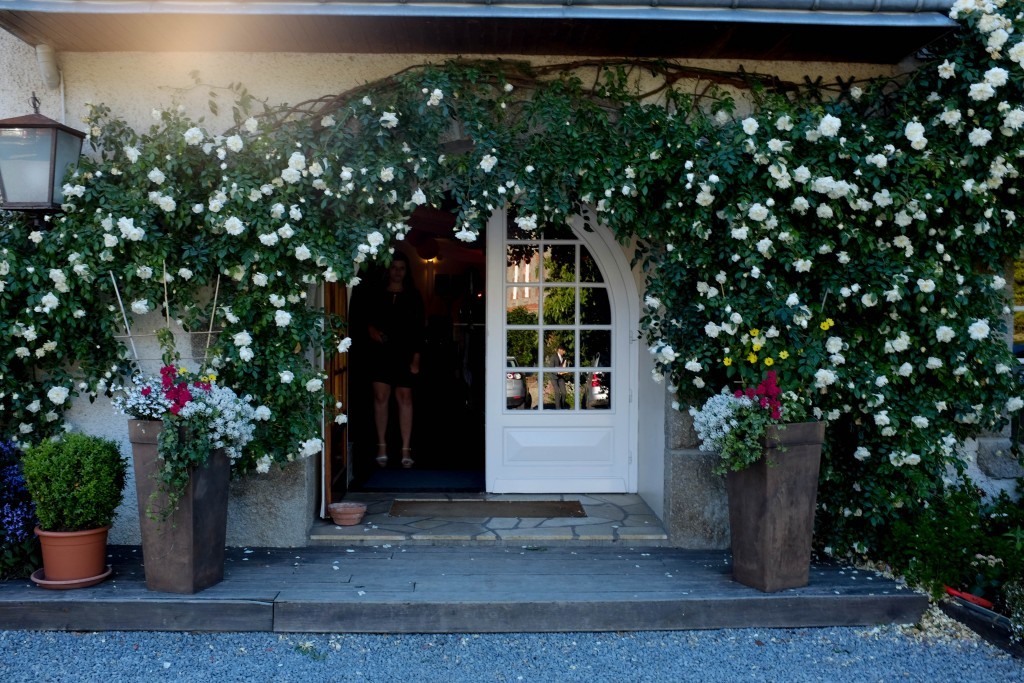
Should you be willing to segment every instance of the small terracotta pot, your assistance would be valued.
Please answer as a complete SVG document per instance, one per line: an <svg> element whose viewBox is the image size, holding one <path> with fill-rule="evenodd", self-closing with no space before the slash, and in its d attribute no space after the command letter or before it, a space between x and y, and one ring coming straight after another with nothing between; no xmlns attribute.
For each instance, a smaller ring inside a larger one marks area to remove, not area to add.
<svg viewBox="0 0 1024 683"><path fill-rule="evenodd" d="M360 524L365 514L367 506L363 503L349 502L341 502L328 505L328 511L334 523L340 526L348 526Z"/></svg>

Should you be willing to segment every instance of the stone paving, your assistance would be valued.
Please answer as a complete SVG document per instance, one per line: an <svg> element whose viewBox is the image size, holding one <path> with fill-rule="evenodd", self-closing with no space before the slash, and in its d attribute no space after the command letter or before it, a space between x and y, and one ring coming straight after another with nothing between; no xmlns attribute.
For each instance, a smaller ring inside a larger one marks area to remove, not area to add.
<svg viewBox="0 0 1024 683"><path fill-rule="evenodd" d="M600 545L618 543L642 544L648 546L668 546L668 537L660 521L638 494L531 494L401 493L349 493L343 500L367 503L367 512L362 524L354 526L337 526L328 519L315 522L310 531L310 543L316 545L380 545L384 544L439 545L490 544L499 545L542 544ZM581 518L533 518L481 517L473 518L391 517L388 513L395 499L412 500L540 500L579 501L588 516Z"/></svg>

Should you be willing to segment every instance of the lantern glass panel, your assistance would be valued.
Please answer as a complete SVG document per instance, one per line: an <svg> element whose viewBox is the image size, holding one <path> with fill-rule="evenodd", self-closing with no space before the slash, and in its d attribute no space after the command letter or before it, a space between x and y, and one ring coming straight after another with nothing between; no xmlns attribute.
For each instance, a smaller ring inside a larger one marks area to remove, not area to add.
<svg viewBox="0 0 1024 683"><path fill-rule="evenodd" d="M49 203L51 191L50 166L50 156L54 131L45 129L29 128L0 129L0 179L2 183L3 199L5 203Z"/></svg>
<svg viewBox="0 0 1024 683"><path fill-rule="evenodd" d="M76 168L81 153L82 139L63 130L58 130L57 135L52 196L52 202L57 205L63 202L62 189L67 168Z"/></svg>

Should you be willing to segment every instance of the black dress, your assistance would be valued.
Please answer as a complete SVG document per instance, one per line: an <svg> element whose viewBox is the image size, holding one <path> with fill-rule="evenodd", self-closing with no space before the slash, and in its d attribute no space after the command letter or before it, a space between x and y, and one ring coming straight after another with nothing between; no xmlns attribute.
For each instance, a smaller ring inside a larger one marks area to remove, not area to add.
<svg viewBox="0 0 1024 683"><path fill-rule="evenodd" d="M370 339L370 371L372 381L399 387L414 387L415 377L410 371L409 367L414 354L422 350L424 330L424 307L418 291L406 289L400 292L380 291L373 296L368 308L368 322L380 332L383 340L380 344Z"/></svg>

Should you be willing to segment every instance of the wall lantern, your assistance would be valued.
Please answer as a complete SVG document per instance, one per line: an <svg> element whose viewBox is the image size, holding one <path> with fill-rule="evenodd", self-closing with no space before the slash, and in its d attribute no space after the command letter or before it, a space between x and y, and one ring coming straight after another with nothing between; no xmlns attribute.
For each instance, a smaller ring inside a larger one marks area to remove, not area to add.
<svg viewBox="0 0 1024 683"><path fill-rule="evenodd" d="M34 92L31 101L35 114L0 120L0 209L19 211L38 212L59 210L62 200L62 188L65 175L69 167L76 168L85 134L39 114L39 101Z"/></svg>

